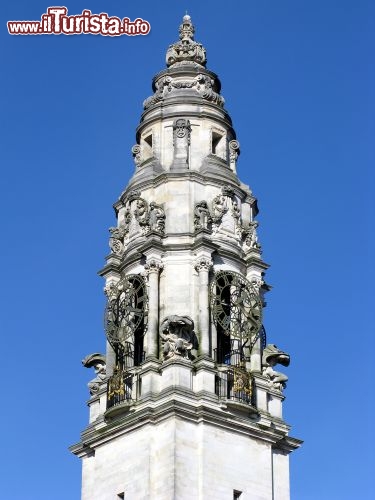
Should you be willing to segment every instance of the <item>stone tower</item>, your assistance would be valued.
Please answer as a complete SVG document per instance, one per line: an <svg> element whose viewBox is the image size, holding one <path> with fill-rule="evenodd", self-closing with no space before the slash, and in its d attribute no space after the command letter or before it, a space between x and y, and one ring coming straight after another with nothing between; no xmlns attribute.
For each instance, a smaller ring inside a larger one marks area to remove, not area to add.
<svg viewBox="0 0 375 500"><path fill-rule="evenodd" d="M194 40L194 25L186 14L179 29L179 41L169 46L166 57L167 67L153 78L153 95L146 99L132 152L136 171L114 207L118 226L110 228L110 253L100 274L105 280L106 307L105 322L107 341L106 355L94 353L82 360L85 367L95 367L96 376L90 383L90 420L78 443L70 448L83 460L82 500L192 500L289 500L289 453L302 443L288 435L289 427L282 418L283 391L288 377L274 369L276 364L289 365L289 355L267 342L263 323L264 295L269 289L263 277L268 265L261 259L261 249L257 236L257 201L248 187L240 182L236 170L240 147L220 93L220 82L216 74L207 69L205 48Z"/></svg>

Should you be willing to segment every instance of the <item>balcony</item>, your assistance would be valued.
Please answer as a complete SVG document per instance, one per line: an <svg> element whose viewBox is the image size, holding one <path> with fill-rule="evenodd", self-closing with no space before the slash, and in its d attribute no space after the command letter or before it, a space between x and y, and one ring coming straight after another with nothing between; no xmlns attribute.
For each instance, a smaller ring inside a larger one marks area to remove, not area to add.
<svg viewBox="0 0 375 500"><path fill-rule="evenodd" d="M107 410L114 407L120 406L124 407L129 406L137 400L140 396L140 378L138 374L137 366L141 364L145 359L145 352L136 352L131 343L126 343L125 348L122 350L121 355L117 355L117 366L114 368L113 375L109 377L107 387Z"/></svg>
<svg viewBox="0 0 375 500"><path fill-rule="evenodd" d="M236 402L253 406L254 404L252 381L251 374L243 368L239 367L230 367L217 373L215 379L215 392L218 397L223 400Z"/></svg>

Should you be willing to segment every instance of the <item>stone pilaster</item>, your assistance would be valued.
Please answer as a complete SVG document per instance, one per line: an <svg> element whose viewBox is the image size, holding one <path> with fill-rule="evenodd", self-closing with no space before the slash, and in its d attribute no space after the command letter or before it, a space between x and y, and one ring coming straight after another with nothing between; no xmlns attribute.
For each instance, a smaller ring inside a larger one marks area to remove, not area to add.
<svg viewBox="0 0 375 500"><path fill-rule="evenodd" d="M149 300L148 323L146 355L147 358L158 358L158 334L159 312L159 275L164 266L163 266L162 262L153 258L148 260L145 266L145 271L148 276L149 286Z"/></svg>
<svg viewBox="0 0 375 500"><path fill-rule="evenodd" d="M210 332L209 325L210 327L209 304L209 272L213 264L211 258L203 256L196 261L194 266L196 271L198 272L199 280L199 320L200 342L200 352L202 356L210 356Z"/></svg>

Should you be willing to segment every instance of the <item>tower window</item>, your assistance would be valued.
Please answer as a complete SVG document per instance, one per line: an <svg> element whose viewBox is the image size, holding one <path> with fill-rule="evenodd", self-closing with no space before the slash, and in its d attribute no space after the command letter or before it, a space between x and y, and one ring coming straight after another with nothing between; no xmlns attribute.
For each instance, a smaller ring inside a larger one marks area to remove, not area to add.
<svg viewBox="0 0 375 500"><path fill-rule="evenodd" d="M212 154L213 154L220 157L221 158L226 159L226 141L224 133L212 130L211 141L211 150Z"/></svg>
<svg viewBox="0 0 375 500"><path fill-rule="evenodd" d="M153 136L151 132L150 132L141 138L142 153L143 159L147 159L152 157L153 155Z"/></svg>
<svg viewBox="0 0 375 500"><path fill-rule="evenodd" d="M152 134L151 134L146 137L145 138L145 143L148 144L152 151L152 145L153 147L152 141L153 143L152 138Z"/></svg>
<svg viewBox="0 0 375 500"><path fill-rule="evenodd" d="M242 492L238 490L233 490L233 500L239 500L242 494Z"/></svg>

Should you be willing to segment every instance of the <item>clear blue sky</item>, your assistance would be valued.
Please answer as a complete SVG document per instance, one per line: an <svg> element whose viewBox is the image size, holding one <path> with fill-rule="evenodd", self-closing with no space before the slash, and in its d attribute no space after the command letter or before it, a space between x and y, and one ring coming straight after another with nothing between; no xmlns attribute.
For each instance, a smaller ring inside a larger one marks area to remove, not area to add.
<svg viewBox="0 0 375 500"><path fill-rule="evenodd" d="M85 354L104 350L102 280L97 276L108 250L108 227L114 224L113 204L133 173L131 150L144 99L150 95L152 75L164 68L165 48L177 39L178 25L187 8L196 26L196 38L207 47L208 67L220 75L223 93L242 147L238 173L259 199L260 235L265 260L272 265L267 276L274 288L269 295L265 323L269 339L292 355L284 410L285 418L292 426L291 435L305 440L305 445L291 456L292 500L365 500L373 498L374 442L372 411L374 404L374 264L374 45L375 3L369 0L255 0L228 2L204 0L167 1L84 0L65 3L72 15L87 9L133 19L139 16L151 22L151 33L145 37L59 36L9 36L6 20L38 19L50 4L43 1L12 0L1 4L0 148L2 193L0 198L2 283L1 324L3 359L0 498L7 500L79 500L81 462L66 449L77 441L88 420L86 384L93 374L80 365Z"/></svg>

